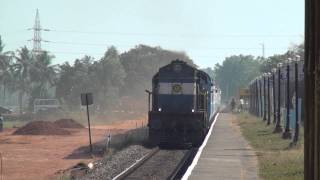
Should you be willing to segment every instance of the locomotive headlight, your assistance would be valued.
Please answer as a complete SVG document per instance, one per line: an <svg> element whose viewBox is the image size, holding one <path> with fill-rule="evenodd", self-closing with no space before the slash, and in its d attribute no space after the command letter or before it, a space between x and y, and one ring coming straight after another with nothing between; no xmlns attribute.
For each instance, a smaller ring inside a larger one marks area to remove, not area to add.
<svg viewBox="0 0 320 180"><path fill-rule="evenodd" d="M88 165L89 169L93 169L94 165L91 161Z"/></svg>
<svg viewBox="0 0 320 180"><path fill-rule="evenodd" d="M162 110L163 109L159 108L158 111L161 112Z"/></svg>
<svg viewBox="0 0 320 180"><path fill-rule="evenodd" d="M194 112L194 109L192 109L192 112Z"/></svg>

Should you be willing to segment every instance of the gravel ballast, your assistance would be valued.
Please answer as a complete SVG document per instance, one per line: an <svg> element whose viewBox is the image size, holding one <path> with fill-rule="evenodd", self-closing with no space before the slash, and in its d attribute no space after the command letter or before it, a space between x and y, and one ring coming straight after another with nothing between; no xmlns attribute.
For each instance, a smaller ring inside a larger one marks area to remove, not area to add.
<svg viewBox="0 0 320 180"><path fill-rule="evenodd" d="M76 179L83 180L91 179L98 180L102 180L111 179L119 174L138 160L151 151L152 150L139 145L133 145L121 150L110 156L109 155L100 160L95 162L94 164L94 168L88 172L89 173L84 176Z"/></svg>
<svg viewBox="0 0 320 180"><path fill-rule="evenodd" d="M153 156L146 162L127 177L125 178L130 179L151 180L149 179L156 180L165 179L169 178L171 174L177 166L187 152L187 150L161 150Z"/></svg>

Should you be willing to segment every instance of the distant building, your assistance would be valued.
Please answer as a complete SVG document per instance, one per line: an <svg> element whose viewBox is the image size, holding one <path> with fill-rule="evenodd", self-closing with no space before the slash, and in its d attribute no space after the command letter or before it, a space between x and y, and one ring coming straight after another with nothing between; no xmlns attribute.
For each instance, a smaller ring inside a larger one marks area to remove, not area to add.
<svg viewBox="0 0 320 180"><path fill-rule="evenodd" d="M1 105L0 108L0 114L10 114L12 111L10 109L2 107Z"/></svg>

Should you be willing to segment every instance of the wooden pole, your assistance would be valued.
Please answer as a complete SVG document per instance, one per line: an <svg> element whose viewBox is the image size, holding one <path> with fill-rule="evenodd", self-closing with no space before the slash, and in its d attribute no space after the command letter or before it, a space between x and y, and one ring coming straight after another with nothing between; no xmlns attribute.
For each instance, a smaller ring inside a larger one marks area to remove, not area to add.
<svg viewBox="0 0 320 180"><path fill-rule="evenodd" d="M86 102L87 106L86 104L87 112L87 116L88 124L89 138L90 148L90 152L91 154L93 149L92 148L91 131L90 122L89 108L88 101L88 97L86 93L86 100L87 104Z"/></svg>
<svg viewBox="0 0 320 180"><path fill-rule="evenodd" d="M304 65L305 81L305 105L304 110L305 120L304 125L305 129L304 138L305 145L304 160L304 179L312 180L315 179L319 179L319 167L320 161L319 157L320 149L320 142L319 133L320 125L319 121L320 115L320 72L319 56L320 48L320 4L319 0L305 0L305 61Z"/></svg>

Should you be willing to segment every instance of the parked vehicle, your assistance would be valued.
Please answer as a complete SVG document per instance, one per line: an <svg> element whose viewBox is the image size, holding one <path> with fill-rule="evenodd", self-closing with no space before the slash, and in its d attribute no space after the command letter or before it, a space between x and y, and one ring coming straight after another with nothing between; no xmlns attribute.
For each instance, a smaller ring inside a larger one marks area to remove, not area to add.
<svg viewBox="0 0 320 180"><path fill-rule="evenodd" d="M56 111L60 109L61 109L61 107L59 101L56 99L35 99L34 102L34 113L48 112L49 111L51 112Z"/></svg>

